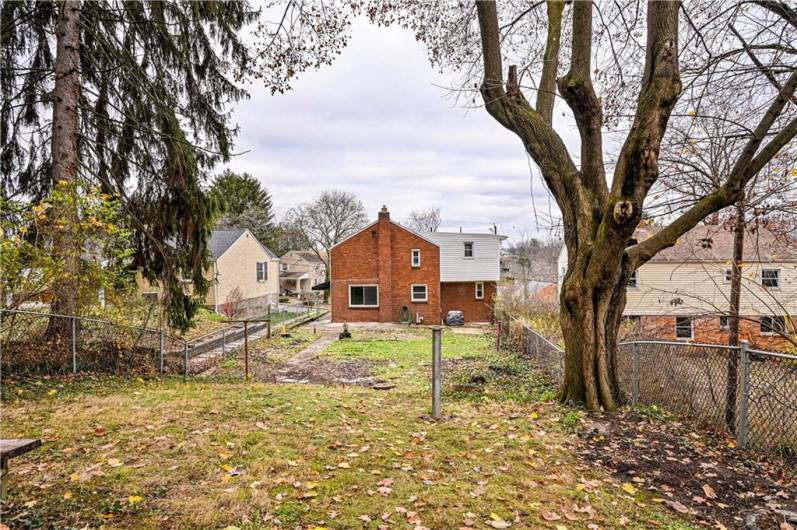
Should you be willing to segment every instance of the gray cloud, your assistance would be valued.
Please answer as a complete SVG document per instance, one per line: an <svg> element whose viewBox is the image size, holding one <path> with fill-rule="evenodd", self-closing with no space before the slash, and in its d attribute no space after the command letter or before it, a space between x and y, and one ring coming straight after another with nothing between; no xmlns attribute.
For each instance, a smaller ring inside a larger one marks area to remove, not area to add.
<svg viewBox="0 0 797 530"><path fill-rule="evenodd" d="M525 153L517 137L497 124L483 109L466 109L439 86L450 86L451 79L436 73L428 63L423 46L416 42L411 32L397 28L377 28L360 21L355 25L349 46L332 66L303 75L288 94L271 96L261 85L249 86L252 98L236 107L233 117L240 127L235 150L246 153L234 158L229 167L248 172L259 178L271 191L278 214L326 189L341 189L357 193L373 218L381 204L387 204L396 220L404 219L411 209L439 206L442 211L444 229L486 231L495 223L501 233L516 237L520 231L535 231L530 184L531 175ZM535 171L531 186L538 209L547 211L549 199Z"/></svg>

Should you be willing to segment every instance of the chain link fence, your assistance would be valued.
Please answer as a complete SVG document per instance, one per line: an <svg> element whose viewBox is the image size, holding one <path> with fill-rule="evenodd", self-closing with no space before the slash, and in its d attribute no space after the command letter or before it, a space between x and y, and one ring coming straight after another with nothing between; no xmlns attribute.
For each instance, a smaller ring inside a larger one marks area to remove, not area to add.
<svg viewBox="0 0 797 530"><path fill-rule="evenodd" d="M125 325L99 319L19 310L0 310L0 370L4 376L55 375L87 371L116 374L125 373L170 373L185 374L187 342L181 338L173 336L161 330Z"/></svg>
<svg viewBox="0 0 797 530"><path fill-rule="evenodd" d="M617 368L621 387L633 404L660 405L688 419L733 433L740 447L769 452L791 459L797 458L797 356L780 353L749 349L745 340L739 347L719 345L649 340L639 340L618 344ZM558 384L562 384L564 372L564 350L516 319L504 318L500 324L501 343L507 348L521 352L536 366L545 372Z"/></svg>

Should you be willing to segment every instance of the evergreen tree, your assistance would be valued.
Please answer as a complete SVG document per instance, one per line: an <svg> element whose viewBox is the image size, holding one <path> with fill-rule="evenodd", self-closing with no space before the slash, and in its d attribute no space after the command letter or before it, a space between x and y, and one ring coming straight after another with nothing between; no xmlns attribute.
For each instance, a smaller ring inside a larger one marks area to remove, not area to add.
<svg viewBox="0 0 797 530"><path fill-rule="evenodd" d="M218 228L248 228L260 242L273 249L277 241L275 231L272 200L268 190L254 177L247 173L238 174L228 170L216 179L211 189L210 193L221 207L223 213L218 223Z"/></svg>
<svg viewBox="0 0 797 530"><path fill-rule="evenodd" d="M219 162L229 159L233 133L225 106L248 95L234 82L251 60L238 32L258 15L243 2L129 2L68 0L64 2L5 1L0 8L0 40L2 47L0 130L0 165L3 197L24 196L41 199L58 186L77 195L91 185L99 185L104 192L120 196L135 244L133 266L141 268L147 280L161 282L167 295L167 311L171 325L185 329L209 287L202 270L208 265L207 243L216 209L213 200L202 189L203 176ZM79 210L68 206L50 213L53 223L65 226L52 245L65 261L79 260L81 244L70 231ZM53 311L78 312L75 284L67 279L55 291ZM179 276L193 279L194 295L184 294Z"/></svg>

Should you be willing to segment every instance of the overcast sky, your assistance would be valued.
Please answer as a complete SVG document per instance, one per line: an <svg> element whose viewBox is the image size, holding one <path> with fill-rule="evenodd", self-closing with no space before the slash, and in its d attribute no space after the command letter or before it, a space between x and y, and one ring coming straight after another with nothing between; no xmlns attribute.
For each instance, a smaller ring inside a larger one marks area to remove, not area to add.
<svg viewBox="0 0 797 530"><path fill-rule="evenodd" d="M358 194L372 219L384 203L395 220L402 221L413 208L441 207L444 229L485 232L496 223L500 232L514 238L522 233L550 237L547 221L542 217L539 228L533 213L532 190L537 211L547 213L552 204L535 171L533 179L523 147L516 136L502 128L482 108L468 110L451 98L442 86L450 86L450 79L437 73L429 64L423 44L416 42L411 32L398 28L378 28L364 22L356 23L349 45L337 61L317 72L304 73L289 93L273 96L260 85L250 85L251 99L238 105L233 115L240 128L235 151L245 153L233 159L229 167L255 175L270 190L278 216L296 203L314 198L323 189L340 189Z"/></svg>

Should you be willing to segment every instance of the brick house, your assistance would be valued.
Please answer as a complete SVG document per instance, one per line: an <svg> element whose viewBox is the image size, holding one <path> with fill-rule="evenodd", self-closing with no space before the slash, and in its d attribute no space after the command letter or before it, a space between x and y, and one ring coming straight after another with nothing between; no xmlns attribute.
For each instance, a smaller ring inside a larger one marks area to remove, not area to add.
<svg viewBox="0 0 797 530"><path fill-rule="evenodd" d="M682 236L674 246L663 250L636 270L627 287L624 314L628 330L640 337L722 344L727 344L731 262L733 251L733 232L725 226L712 224L697 226ZM797 242L774 234L762 226L745 234L745 248L743 257L740 314L740 338L761 349L789 351L795 348L782 334L797 337L795 330L797 310ZM567 252L564 246L558 260L560 287L567 267ZM658 227L646 227L636 230L635 239L642 241L654 234Z"/></svg>
<svg viewBox="0 0 797 530"><path fill-rule="evenodd" d="M417 233L392 221L387 208L383 206L376 221L333 247L330 252L331 304L331 317L333 322L383 322L410 321L418 323L438 324L450 310L463 310L466 322L485 322L491 319L493 300L500 274L499 251L504 236L488 234L447 233L439 232Z"/></svg>

